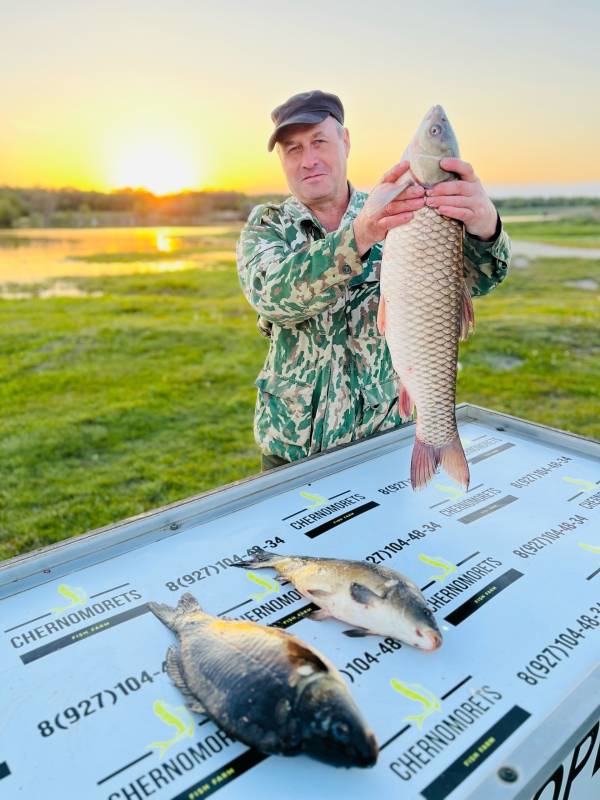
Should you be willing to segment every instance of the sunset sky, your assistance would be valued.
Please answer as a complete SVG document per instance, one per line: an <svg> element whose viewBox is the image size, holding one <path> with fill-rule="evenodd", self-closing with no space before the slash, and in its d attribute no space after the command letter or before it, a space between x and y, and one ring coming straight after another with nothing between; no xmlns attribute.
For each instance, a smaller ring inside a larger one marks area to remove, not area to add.
<svg viewBox="0 0 600 800"><path fill-rule="evenodd" d="M598 101L600 9L599 1L430 0L411 4L396 0L305 0L298 2L171 0L18 0L1 0L0 90L4 112L0 132L0 185L70 186L108 190L126 185L144 186L158 192L212 187L254 192L286 190L276 153L267 153L271 109L295 92L318 88L337 93L345 105L352 146L348 176L358 187L368 188L397 160L425 111L436 102L444 106L457 134L463 155L487 185L600 181L600 105Z"/></svg>

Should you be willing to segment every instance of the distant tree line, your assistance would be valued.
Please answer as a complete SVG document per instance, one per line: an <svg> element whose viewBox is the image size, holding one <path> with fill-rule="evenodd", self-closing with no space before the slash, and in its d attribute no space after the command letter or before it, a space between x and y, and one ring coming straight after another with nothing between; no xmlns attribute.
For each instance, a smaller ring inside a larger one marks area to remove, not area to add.
<svg viewBox="0 0 600 800"><path fill-rule="evenodd" d="M285 195L252 195L231 191L211 191L185 192L158 197L149 191L127 189L108 193L70 189L56 189L0 187L0 228L27 227L70 227L154 225L192 225L210 222L245 220L254 204L269 201L280 202ZM494 201L499 210L544 209L600 206L600 198L521 197L499 199Z"/></svg>
<svg viewBox="0 0 600 800"><path fill-rule="evenodd" d="M212 221L245 220L254 205L269 200L280 201L284 197L271 195L249 196L239 192L219 191L184 192L159 197L148 191L129 189L107 193L69 189L54 189L0 187L0 228L27 227L70 227L148 225L185 225L204 224Z"/></svg>
<svg viewBox="0 0 600 800"><path fill-rule="evenodd" d="M513 197L498 199L494 199L493 202L500 211L507 208L514 211L521 209L534 207L541 209L549 209L571 207L596 207L600 206L600 197L533 197Z"/></svg>

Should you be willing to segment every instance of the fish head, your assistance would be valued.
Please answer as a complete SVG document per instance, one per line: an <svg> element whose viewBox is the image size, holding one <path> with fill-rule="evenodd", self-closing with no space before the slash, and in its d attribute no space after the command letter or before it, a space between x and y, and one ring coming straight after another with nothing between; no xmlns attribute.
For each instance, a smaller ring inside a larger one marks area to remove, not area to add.
<svg viewBox="0 0 600 800"><path fill-rule="evenodd" d="M409 587L399 584L386 595L386 599L394 608L394 637L405 643L425 651L432 652L440 648L442 644L442 636L432 612L424 598L416 587Z"/></svg>
<svg viewBox="0 0 600 800"><path fill-rule="evenodd" d="M402 159L409 160L412 174L420 184L426 187L430 187L440 182L454 178L456 174L443 170L440 166L440 159L447 157L459 157L459 150L456 137L444 109L439 105L434 105L427 113L418 128Z"/></svg>
<svg viewBox="0 0 600 800"><path fill-rule="evenodd" d="M327 674L321 675L307 682L295 707L302 723L303 737L302 749L311 756L317 759L336 766L351 767L370 767L376 763L379 750L374 734L368 728L350 694L340 679Z"/></svg>

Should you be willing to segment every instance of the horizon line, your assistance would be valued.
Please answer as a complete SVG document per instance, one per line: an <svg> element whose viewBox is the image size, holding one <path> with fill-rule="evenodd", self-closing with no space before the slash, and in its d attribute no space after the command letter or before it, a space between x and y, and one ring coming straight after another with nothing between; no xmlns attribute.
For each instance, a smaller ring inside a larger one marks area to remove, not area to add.
<svg viewBox="0 0 600 800"><path fill-rule="evenodd" d="M133 193L144 193L158 199L196 193L234 193L250 197L268 194L290 196L289 188L268 188L249 191L238 188L212 186L183 188L177 191L164 193L156 193L145 187L122 187L110 189L92 188L85 188L67 185L51 186L36 184L19 186L0 183L0 190L17 191L34 190L52 192L73 192L106 194ZM499 198L537 196L543 195L547 197L579 197L600 198L600 180L570 181L548 182L531 181L518 183L488 183L484 185L488 194ZM368 192L370 188L356 186L358 190Z"/></svg>

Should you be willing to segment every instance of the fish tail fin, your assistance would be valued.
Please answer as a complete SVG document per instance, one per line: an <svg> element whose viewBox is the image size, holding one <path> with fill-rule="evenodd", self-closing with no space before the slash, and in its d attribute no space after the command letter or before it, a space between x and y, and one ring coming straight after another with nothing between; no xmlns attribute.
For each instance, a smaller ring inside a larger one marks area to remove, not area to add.
<svg viewBox="0 0 600 800"><path fill-rule="evenodd" d="M411 478L411 483L413 490L424 488L430 481L436 472L440 462L440 449L432 445L427 444L421 440L416 436L412 453L410 474Z"/></svg>
<svg viewBox="0 0 600 800"><path fill-rule="evenodd" d="M168 627L177 632L179 619L184 614L193 611L203 611L197 600L189 592L183 594L180 599L176 608L171 607L166 604L153 602L148 602L148 608Z"/></svg>
<svg viewBox="0 0 600 800"><path fill-rule="evenodd" d="M252 557L246 560L233 562L232 566L243 568L258 568L272 566L272 562L279 560L281 557L274 553L269 552L258 546L252 549Z"/></svg>
<svg viewBox="0 0 600 800"><path fill-rule="evenodd" d="M441 449L440 461L441 465L445 472L464 488L466 492L468 488L470 477L468 464L458 433L451 443Z"/></svg>
<svg viewBox="0 0 600 800"><path fill-rule="evenodd" d="M427 444L416 437L413 449L411 464L411 482L413 490L426 487L441 465L448 475L460 484L466 491L469 483L469 469L458 433L449 444L439 447Z"/></svg>
<svg viewBox="0 0 600 800"><path fill-rule="evenodd" d="M171 607L166 604L153 602L152 601L147 603L148 607L153 614L166 625L173 630L176 630L175 620L176 618L176 609Z"/></svg>
<svg viewBox="0 0 600 800"><path fill-rule="evenodd" d="M474 330L475 326L474 313L471 295L466 283L463 283L463 289L461 307L461 312L459 320L460 329L459 332L459 337L462 342L467 339L471 330Z"/></svg>

